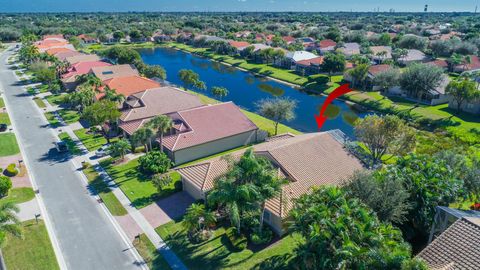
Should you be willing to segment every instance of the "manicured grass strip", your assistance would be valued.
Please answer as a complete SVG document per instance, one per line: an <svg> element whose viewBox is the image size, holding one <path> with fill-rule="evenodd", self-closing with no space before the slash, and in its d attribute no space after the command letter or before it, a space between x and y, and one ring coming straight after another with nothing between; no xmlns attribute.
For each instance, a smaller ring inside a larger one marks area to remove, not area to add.
<svg viewBox="0 0 480 270"><path fill-rule="evenodd" d="M72 155L78 155L82 154L82 152L77 145L70 136L65 132L63 132L59 134L59 138L67 144L68 149Z"/></svg>
<svg viewBox="0 0 480 270"><path fill-rule="evenodd" d="M53 106L57 105L61 105L64 101L64 97L65 99L66 95L54 94L51 95L46 97L47 100L49 104L51 104Z"/></svg>
<svg viewBox="0 0 480 270"><path fill-rule="evenodd" d="M33 199L35 196L33 189L29 187L23 187L19 188L14 188L10 190L8 196L4 197L5 198L0 199L0 203L4 203L11 202L15 204L24 203L22 202L27 202Z"/></svg>
<svg viewBox="0 0 480 270"><path fill-rule="evenodd" d="M57 111L62 118L67 124L71 124L79 121L80 119L80 113L74 110L71 110L64 109Z"/></svg>
<svg viewBox="0 0 480 270"><path fill-rule="evenodd" d="M143 258L151 270L167 270L171 269L169 265L162 255L157 251L155 247L145 234L141 234L139 240L134 240L134 245L138 252Z"/></svg>
<svg viewBox="0 0 480 270"><path fill-rule="evenodd" d="M60 126L60 123L52 112L47 112L44 114L47 120L52 128L56 128L56 127Z"/></svg>
<svg viewBox="0 0 480 270"><path fill-rule="evenodd" d="M169 186L164 188L162 192L158 193L151 180L151 176L145 175L138 170L138 159L133 160L125 164L117 165L113 165L113 160L110 159L100 162L101 166L105 169L132 203L132 205L139 209L147 206L157 200L168 196L181 190L181 184L180 175L176 172L171 172L172 182Z"/></svg>
<svg viewBox="0 0 480 270"><path fill-rule="evenodd" d="M45 108L46 106L45 102L40 98L37 97L33 99L35 103L36 103L39 108Z"/></svg>
<svg viewBox="0 0 480 270"><path fill-rule="evenodd" d="M198 244L193 244L189 241L185 230L183 230L181 222L173 221L156 228L157 233L166 241L169 246L188 268L192 270L197 269L202 270L225 269L273 269L273 263L280 263L286 268L274 268L277 269L292 269L285 267L290 259L289 255L293 253L293 249L297 246L300 239L298 236L287 235L271 246L255 252L248 249L238 252L233 250L225 234L225 229L221 227L215 230L212 239Z"/></svg>
<svg viewBox="0 0 480 270"><path fill-rule="evenodd" d="M19 149L15 135L12 133L2 133L4 134L0 134L0 157L4 156L8 156L20 153Z"/></svg>
<svg viewBox="0 0 480 270"><path fill-rule="evenodd" d="M11 124L10 117L9 119L8 113L0 113L0 124L4 124L11 125Z"/></svg>
<svg viewBox="0 0 480 270"><path fill-rule="evenodd" d="M34 219L22 223L24 231L24 239L20 239L9 235L6 236L6 245L2 249L3 255L7 269L12 270L54 270L59 268L46 228L42 220L39 220L37 225Z"/></svg>
<svg viewBox="0 0 480 270"><path fill-rule="evenodd" d="M89 133L89 129L81 129L77 130L74 130L74 132L79 139L88 150L89 151L94 151L98 149L102 146L107 143L107 141L103 135L99 134L95 134Z"/></svg>
<svg viewBox="0 0 480 270"><path fill-rule="evenodd" d="M121 203L115 196L107 185L95 170L93 167L90 167L83 170L83 171L86 176L88 180L90 185L100 197L103 201L103 202L110 211L112 215L117 216L122 216L128 213Z"/></svg>
<svg viewBox="0 0 480 270"><path fill-rule="evenodd" d="M273 135L275 129L273 121L259 115L255 113L242 109L242 112L253 122L261 129L267 131L271 135ZM202 94L189 90L187 91L198 96L201 101L205 104L212 104L219 103L219 101ZM278 134L287 133L297 134L301 134L301 132L287 126L283 124L279 124L278 129Z"/></svg>
<svg viewBox="0 0 480 270"><path fill-rule="evenodd" d="M5 104L3 98L0 97L0 108L4 108L5 106Z"/></svg>

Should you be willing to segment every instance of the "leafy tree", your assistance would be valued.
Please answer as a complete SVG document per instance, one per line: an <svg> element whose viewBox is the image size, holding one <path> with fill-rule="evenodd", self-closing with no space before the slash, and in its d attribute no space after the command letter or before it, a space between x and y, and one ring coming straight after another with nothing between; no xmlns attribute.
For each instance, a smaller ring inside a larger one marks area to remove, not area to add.
<svg viewBox="0 0 480 270"><path fill-rule="evenodd" d="M113 143L109 146L108 151L110 155L115 157L120 156L121 160L124 160L125 156L128 152L131 147L131 146L129 141L125 139L122 139L118 141Z"/></svg>
<svg viewBox="0 0 480 270"><path fill-rule="evenodd" d="M356 87L358 83L362 89L365 87L365 81L367 77L369 69L369 65L367 64L359 64L354 68L347 71L347 73L352 79L352 87Z"/></svg>
<svg viewBox="0 0 480 270"><path fill-rule="evenodd" d="M375 77L373 81L374 84L380 87L381 90L387 90L399 84L399 76L400 72L398 69L392 68L385 71L378 73Z"/></svg>
<svg viewBox="0 0 480 270"><path fill-rule="evenodd" d="M213 95L217 97L221 100L224 97L228 95L229 91L224 87L214 86L211 90Z"/></svg>
<svg viewBox="0 0 480 270"><path fill-rule="evenodd" d="M164 80L167 78L165 69L162 66L158 65L146 65L146 67L141 71L143 75L149 78L159 78L163 80Z"/></svg>
<svg viewBox="0 0 480 270"><path fill-rule="evenodd" d="M19 208L14 204L10 202L5 203L1 203L0 206L0 246L4 245L6 240L6 235L9 234L16 237L21 238L23 237L23 233L21 229L21 222L15 214L19 212Z"/></svg>
<svg viewBox="0 0 480 270"><path fill-rule="evenodd" d="M172 165L171 161L165 153L158 151L150 151L150 152L139 158L139 170L147 174L161 174L165 173L169 170Z"/></svg>
<svg viewBox="0 0 480 270"><path fill-rule="evenodd" d="M66 101L73 107L80 107L80 111L82 111L87 107L93 104L95 96L95 92L89 87L81 86L83 87L77 88L77 91L71 93L67 96Z"/></svg>
<svg viewBox="0 0 480 270"><path fill-rule="evenodd" d="M146 127L142 127L134 132L130 138L131 142L135 146L139 144L144 145L146 153L148 153L149 149L151 150L152 149L152 145L151 141L155 138L155 133L152 128Z"/></svg>
<svg viewBox="0 0 480 270"><path fill-rule="evenodd" d="M457 104L457 111L460 111L464 102L468 102L480 96L480 92L477 88L475 82L467 79L461 79L459 80L453 80L447 85L445 93L451 96Z"/></svg>
<svg viewBox="0 0 480 270"><path fill-rule="evenodd" d="M0 175L0 198L7 196L9 191L10 190L12 186L12 182L10 178L6 176Z"/></svg>
<svg viewBox="0 0 480 270"><path fill-rule="evenodd" d="M115 31L113 34L113 38L119 40L123 38L125 38L125 33L121 31Z"/></svg>
<svg viewBox="0 0 480 270"><path fill-rule="evenodd" d="M203 90L207 88L204 82L200 80L200 78L198 74L192 70L184 69L183 69L179 71L178 75L181 81L183 82L185 91L188 87L192 87Z"/></svg>
<svg viewBox="0 0 480 270"><path fill-rule="evenodd" d="M20 60L25 62L27 65L39 59L40 55L38 48L31 44L25 44L20 48L19 53L19 58Z"/></svg>
<svg viewBox="0 0 480 270"><path fill-rule="evenodd" d="M420 102L423 96L429 91L438 87L441 83L444 78L443 71L441 68L425 64L411 64L400 76L400 86L411 94L409 95L416 96Z"/></svg>
<svg viewBox="0 0 480 270"><path fill-rule="evenodd" d="M324 58L323 62L321 65L321 69L325 72L329 73L329 78L331 82L332 73L343 72L345 68L345 62L346 64L345 58L343 54L339 54L327 53Z"/></svg>
<svg viewBox="0 0 480 270"><path fill-rule="evenodd" d="M159 137L160 151L163 152L163 137L165 133L169 131L173 127L173 123L170 117L169 117L165 115L158 115L160 116L156 116L147 123L147 127L151 128L156 131L157 136Z"/></svg>
<svg viewBox="0 0 480 270"><path fill-rule="evenodd" d="M111 101L107 100L102 100L93 104L85 108L81 114L82 118L89 122L90 125L94 126L101 125L104 132L106 136L108 143L109 141L109 137L106 130L104 128L104 123L108 122L112 123L117 121L121 114L119 110L118 111L118 106L116 102Z"/></svg>
<svg viewBox="0 0 480 270"><path fill-rule="evenodd" d="M358 140L364 145L371 160L371 165L373 166L383 160L387 160L395 156L402 156L413 150L416 142L415 131L407 125L406 125L404 121L394 115L379 116L377 115L370 115L358 120L355 123L355 134ZM388 159L383 159L386 155L390 155Z"/></svg>
<svg viewBox="0 0 480 270"><path fill-rule="evenodd" d="M50 87L56 80L56 74L55 69L51 68L45 68L37 71L35 75L38 80L46 84Z"/></svg>
<svg viewBox="0 0 480 270"><path fill-rule="evenodd" d="M356 199L349 199L338 187L322 187L314 189L310 194L303 195L295 201L294 206L290 212L291 224L290 231L299 233L305 241L296 248L295 264L301 269L400 269L402 262L410 259L410 246L403 241L401 232L390 225L379 222L375 215Z"/></svg>
<svg viewBox="0 0 480 270"><path fill-rule="evenodd" d="M114 62L118 64L134 64L138 62L141 62L141 57L139 53L139 52L132 48L115 46L113 47L101 52L102 55L110 59Z"/></svg>
<svg viewBox="0 0 480 270"><path fill-rule="evenodd" d="M398 47L406 49L415 49L423 51L426 47L428 43L428 39L426 38L413 35L405 35L397 42Z"/></svg>
<svg viewBox="0 0 480 270"><path fill-rule="evenodd" d="M161 193L165 187L169 186L173 181L170 174L157 174L153 176L152 181L153 185L155 186L159 194L160 193Z"/></svg>
<svg viewBox="0 0 480 270"><path fill-rule="evenodd" d="M295 118L295 110L297 105L297 101L286 98L277 98L273 99L264 99L259 102L256 105L260 114L263 116L272 120L275 122L275 130L274 135L278 135L278 126L280 122L285 121L289 121Z"/></svg>
<svg viewBox="0 0 480 270"><path fill-rule="evenodd" d="M349 179L344 188L345 192L350 196L359 200L375 212L380 221L390 223L400 224L406 220L406 216L411 206L408 200L411 196L406 190L403 184L400 180L390 175L386 175L379 171L375 172L357 172Z"/></svg>

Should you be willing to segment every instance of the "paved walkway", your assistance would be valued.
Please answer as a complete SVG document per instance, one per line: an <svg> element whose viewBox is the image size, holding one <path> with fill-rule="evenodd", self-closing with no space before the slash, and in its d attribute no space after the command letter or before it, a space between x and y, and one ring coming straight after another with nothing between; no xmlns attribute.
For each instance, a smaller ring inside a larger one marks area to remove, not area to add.
<svg viewBox="0 0 480 270"><path fill-rule="evenodd" d="M17 216L20 220L21 221L25 221L33 219L35 219L35 215L36 215L41 213L41 211L36 198L33 199L27 202L21 203L16 206L18 206L20 210ZM40 218L43 219L43 218L40 214Z"/></svg>

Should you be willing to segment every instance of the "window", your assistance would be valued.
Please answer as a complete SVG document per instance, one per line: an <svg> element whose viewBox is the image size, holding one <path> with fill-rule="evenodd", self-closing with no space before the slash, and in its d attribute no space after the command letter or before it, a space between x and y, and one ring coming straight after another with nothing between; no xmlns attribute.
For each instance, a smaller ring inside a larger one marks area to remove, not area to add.
<svg viewBox="0 0 480 270"><path fill-rule="evenodd" d="M265 212L264 210L264 221L270 222L271 214L267 209Z"/></svg>
<svg viewBox="0 0 480 270"><path fill-rule="evenodd" d="M104 75L108 75L113 74L113 71L105 71L101 73Z"/></svg>

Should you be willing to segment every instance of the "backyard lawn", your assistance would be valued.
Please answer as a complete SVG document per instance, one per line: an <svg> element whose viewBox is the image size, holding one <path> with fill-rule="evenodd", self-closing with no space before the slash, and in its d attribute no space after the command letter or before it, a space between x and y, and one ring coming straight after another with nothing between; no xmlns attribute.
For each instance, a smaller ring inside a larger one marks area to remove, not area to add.
<svg viewBox="0 0 480 270"><path fill-rule="evenodd" d="M2 133L4 134L0 134L0 157L3 156L8 156L16 154L20 152L19 149L15 135L12 133Z"/></svg>
<svg viewBox="0 0 480 270"><path fill-rule="evenodd" d="M171 269L169 265L162 255L157 251L155 247L145 234L141 234L139 240L134 240L134 245L138 252L142 257L148 265L149 269L154 270L167 270Z"/></svg>
<svg viewBox="0 0 480 270"><path fill-rule="evenodd" d="M92 166L83 170L84 173L88 179L89 185L93 189L95 193L97 193L111 213L112 215L117 216L122 216L127 214L126 210L120 202L115 196L107 185Z"/></svg>
<svg viewBox="0 0 480 270"><path fill-rule="evenodd" d="M8 113L0 113L0 124L4 124L11 125L11 124L10 117L9 119Z"/></svg>
<svg viewBox="0 0 480 270"><path fill-rule="evenodd" d="M26 202L32 200L35 196L33 189L29 187L23 187L19 188L14 188L10 190L8 196L4 197L5 198L0 199L0 203L4 203L11 202L15 204Z"/></svg>
<svg viewBox="0 0 480 270"><path fill-rule="evenodd" d="M151 177L145 175L138 170L138 158L127 163L118 165L114 165L112 159L101 161L100 164L108 173L119 186L120 188L136 208L142 208L152 203L157 200L168 196L181 190L181 182L180 175L176 172L170 172L173 180L169 186L164 188L161 194L158 193L151 181Z"/></svg>
<svg viewBox="0 0 480 270"><path fill-rule="evenodd" d="M87 132L90 130L86 129L77 129L79 130L74 130L74 132L79 139L88 150L89 151L94 151L98 149L102 146L107 143L107 141L103 135L97 133L95 134ZM116 140L111 140L114 141L119 139L114 139Z"/></svg>
<svg viewBox="0 0 480 270"><path fill-rule="evenodd" d="M254 251L247 249L239 252L232 250L228 239L225 234L225 229L221 227L215 230L214 235L210 240L197 244L192 244L188 239L185 231L182 226L181 222L173 221L156 228L157 233L161 236L186 265L188 269L200 269L204 270L223 269L251 269L255 268L262 269L281 269L280 264L285 269L290 255L301 239L300 237L288 235L266 248Z"/></svg>
<svg viewBox="0 0 480 270"><path fill-rule="evenodd" d="M6 245L2 248L3 256L8 270L50 270L59 269L55 255L45 226L42 220L39 220L38 225L34 220L22 222L24 229L24 240L8 235L6 237Z"/></svg>
<svg viewBox="0 0 480 270"><path fill-rule="evenodd" d="M61 140L65 142L68 148L68 149L72 155L78 155L82 154L82 152L81 150L73 140L66 132L63 132L58 135Z"/></svg>

